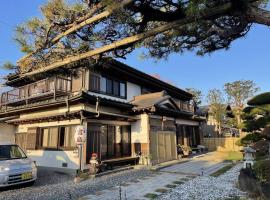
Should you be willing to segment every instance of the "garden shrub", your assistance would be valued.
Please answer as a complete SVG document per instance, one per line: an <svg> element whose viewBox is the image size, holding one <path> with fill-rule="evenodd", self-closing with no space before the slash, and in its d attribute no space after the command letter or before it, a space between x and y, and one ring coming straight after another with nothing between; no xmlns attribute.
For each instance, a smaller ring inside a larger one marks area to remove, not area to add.
<svg viewBox="0 0 270 200"><path fill-rule="evenodd" d="M270 160L261 160L257 161L254 165L254 169L256 174L256 176L260 181L261 182L270 182Z"/></svg>
<svg viewBox="0 0 270 200"><path fill-rule="evenodd" d="M242 138L240 144L245 145L251 144L252 143L257 142L263 139L265 137L261 134L257 133L251 133L253 134L249 134Z"/></svg>
<svg viewBox="0 0 270 200"><path fill-rule="evenodd" d="M248 101L248 105L258 105L269 104L270 102L270 92L265 92L267 93L263 93L256 96L252 98L252 99Z"/></svg>

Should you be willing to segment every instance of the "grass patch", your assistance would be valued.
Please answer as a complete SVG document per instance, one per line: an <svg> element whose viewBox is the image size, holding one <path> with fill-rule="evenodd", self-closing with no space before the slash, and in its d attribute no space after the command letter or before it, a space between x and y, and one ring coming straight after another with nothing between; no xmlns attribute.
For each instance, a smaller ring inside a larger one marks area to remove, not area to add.
<svg viewBox="0 0 270 200"><path fill-rule="evenodd" d="M171 184L168 184L164 187L170 188L174 188L178 185Z"/></svg>
<svg viewBox="0 0 270 200"><path fill-rule="evenodd" d="M228 154L225 160L230 161L238 161L243 160L243 154L241 152L235 151L230 151L232 152L228 152Z"/></svg>
<svg viewBox="0 0 270 200"><path fill-rule="evenodd" d="M158 188L160 189L156 189L155 192L162 193L166 193L168 190L164 188Z"/></svg>
<svg viewBox="0 0 270 200"><path fill-rule="evenodd" d="M225 166L217 171L211 174L211 176L216 177L217 177L223 174L229 170L236 165L234 164L230 164L226 166Z"/></svg>
<svg viewBox="0 0 270 200"><path fill-rule="evenodd" d="M183 181L174 181L173 184L177 184L180 185L184 183Z"/></svg>
<svg viewBox="0 0 270 200"><path fill-rule="evenodd" d="M158 197L158 195L154 193L147 193L147 194L143 196L150 199L154 199Z"/></svg>

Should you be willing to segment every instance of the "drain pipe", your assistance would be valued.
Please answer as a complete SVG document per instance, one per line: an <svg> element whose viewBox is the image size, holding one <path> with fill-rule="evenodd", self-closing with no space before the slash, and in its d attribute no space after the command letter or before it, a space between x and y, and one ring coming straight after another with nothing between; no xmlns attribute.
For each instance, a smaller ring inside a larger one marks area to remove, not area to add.
<svg viewBox="0 0 270 200"><path fill-rule="evenodd" d="M95 116L97 119L100 115L99 107L100 99L98 96L96 99L96 112L97 114Z"/></svg>
<svg viewBox="0 0 270 200"><path fill-rule="evenodd" d="M70 98L66 98L65 103L66 101L66 107L67 109L66 114L67 116L70 111L69 100L69 99Z"/></svg>

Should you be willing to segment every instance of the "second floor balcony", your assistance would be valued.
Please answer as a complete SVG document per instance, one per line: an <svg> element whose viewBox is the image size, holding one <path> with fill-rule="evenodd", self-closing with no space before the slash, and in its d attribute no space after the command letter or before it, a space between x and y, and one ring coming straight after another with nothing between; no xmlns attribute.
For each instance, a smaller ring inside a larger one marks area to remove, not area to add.
<svg viewBox="0 0 270 200"><path fill-rule="evenodd" d="M71 80L67 78L59 77L52 77L35 82L3 93L1 95L0 105L3 106L14 106L42 100L59 97L60 96L65 96L70 94L71 90Z"/></svg>

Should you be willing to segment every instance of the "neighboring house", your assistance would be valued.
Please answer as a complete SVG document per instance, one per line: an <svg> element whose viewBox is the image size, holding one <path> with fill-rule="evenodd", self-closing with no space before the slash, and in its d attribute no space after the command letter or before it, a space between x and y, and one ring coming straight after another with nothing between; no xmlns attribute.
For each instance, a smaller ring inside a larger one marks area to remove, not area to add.
<svg viewBox="0 0 270 200"><path fill-rule="evenodd" d="M221 134L219 134L218 125L218 123L213 116L210 106L202 106L198 109L196 110L196 114L205 118L206 120L202 123L201 127L202 133L204 137L222 137L239 136L239 132L237 128L231 126L226 123L227 122L232 118L234 117L230 106L228 105L226 108L226 114L224 117L224 123L221 124Z"/></svg>
<svg viewBox="0 0 270 200"><path fill-rule="evenodd" d="M115 60L110 60L94 66L76 67L76 74L64 76L59 70L49 74L41 73L37 76L22 77L18 74L9 76L6 84L15 89L1 94L1 101L0 120L14 127L16 143L27 150L28 155L36 161L38 166L61 168L78 169L79 163L78 153L74 139L75 128L79 125L83 125L87 131L87 141L83 148L83 166L89 163L92 153L96 153L102 162L119 159L123 160L135 157L139 155L146 160L145 164L155 164L176 159L176 144L195 146L201 143L201 138L198 120L194 120L194 107L190 103L192 95L187 92L128 66ZM6 134L13 134L8 132Z"/></svg>

